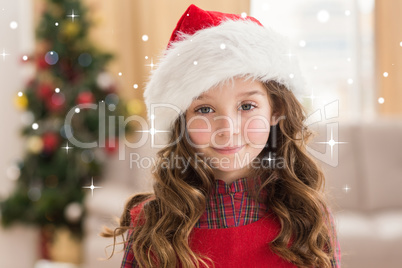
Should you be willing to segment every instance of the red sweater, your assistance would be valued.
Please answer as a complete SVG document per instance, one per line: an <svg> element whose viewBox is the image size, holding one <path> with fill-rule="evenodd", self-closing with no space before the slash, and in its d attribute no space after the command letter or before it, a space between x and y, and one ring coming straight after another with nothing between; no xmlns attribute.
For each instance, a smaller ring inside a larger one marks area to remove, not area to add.
<svg viewBox="0 0 402 268"><path fill-rule="evenodd" d="M272 241L277 235L280 229L280 225L275 217L266 214L264 217L250 224L234 227L213 229L193 228L189 240L190 248L195 252L203 254L211 258L217 268L229 267L233 268L256 267L295 268L296 266L287 262L269 250L268 242ZM138 214L143 204L141 204L131 209L131 218L134 220Z"/></svg>
<svg viewBox="0 0 402 268"><path fill-rule="evenodd" d="M292 268L297 266L287 262L272 252L269 248L268 242L272 241L276 237L280 229L280 223L268 214L266 216L250 224L229 228L207 229L194 228L191 234L189 243L192 250L206 255L214 261L216 268L225 267L239 268L250 267L259 267Z"/></svg>

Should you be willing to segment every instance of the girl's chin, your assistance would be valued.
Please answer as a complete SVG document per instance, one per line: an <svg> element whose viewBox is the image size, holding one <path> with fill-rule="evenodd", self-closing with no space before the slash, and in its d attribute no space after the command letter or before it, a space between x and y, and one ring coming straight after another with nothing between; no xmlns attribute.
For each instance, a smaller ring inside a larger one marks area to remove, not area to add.
<svg viewBox="0 0 402 268"><path fill-rule="evenodd" d="M221 168L223 167L218 168L214 168L214 173L219 174L232 174L236 173L240 174L242 173L247 174L250 169L250 166L238 167L240 166L228 166L228 167Z"/></svg>

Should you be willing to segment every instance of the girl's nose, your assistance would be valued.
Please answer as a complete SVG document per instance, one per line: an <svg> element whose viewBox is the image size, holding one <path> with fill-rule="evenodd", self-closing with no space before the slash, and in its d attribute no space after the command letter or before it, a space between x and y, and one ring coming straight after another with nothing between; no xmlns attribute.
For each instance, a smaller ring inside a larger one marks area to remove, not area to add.
<svg viewBox="0 0 402 268"><path fill-rule="evenodd" d="M236 113L235 115L223 115L215 117L214 120L216 122L216 126L215 131L217 131L217 135L221 137L226 136L235 135L240 133L240 124L241 126L240 118L239 118Z"/></svg>

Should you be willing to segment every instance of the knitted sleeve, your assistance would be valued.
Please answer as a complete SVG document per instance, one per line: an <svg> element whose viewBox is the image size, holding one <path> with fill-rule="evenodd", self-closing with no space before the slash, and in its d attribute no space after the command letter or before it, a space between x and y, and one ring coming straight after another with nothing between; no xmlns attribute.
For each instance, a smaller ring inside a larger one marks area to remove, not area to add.
<svg viewBox="0 0 402 268"><path fill-rule="evenodd" d="M124 250L125 250L123 258L121 265L121 268L139 268L139 266L134 257L134 253L132 249L132 244L133 240L131 235L133 231L133 230L129 229L128 232L126 239L126 242L124 246ZM130 226L133 227L138 214L139 214L144 204L144 202L132 208L130 212L131 219Z"/></svg>
<svg viewBox="0 0 402 268"><path fill-rule="evenodd" d="M125 250L123 258L121 265L121 268L135 268L139 267L137 262L136 262L134 257L134 253L132 249L132 240L131 236L132 230L129 230L127 236L125 246L124 245ZM129 226L133 226L132 222Z"/></svg>

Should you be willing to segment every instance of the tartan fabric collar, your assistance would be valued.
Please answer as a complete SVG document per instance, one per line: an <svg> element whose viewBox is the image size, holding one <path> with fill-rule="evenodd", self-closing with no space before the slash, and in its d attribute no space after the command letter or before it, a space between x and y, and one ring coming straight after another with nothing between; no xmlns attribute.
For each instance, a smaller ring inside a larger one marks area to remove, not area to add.
<svg viewBox="0 0 402 268"><path fill-rule="evenodd" d="M245 178L240 178L229 184L224 181L220 179L216 179L215 182L215 187L212 193L213 194L229 194L239 192L246 192L251 191L255 186L255 189L259 186L261 185L261 181L259 177L258 178L248 177L243 177Z"/></svg>

